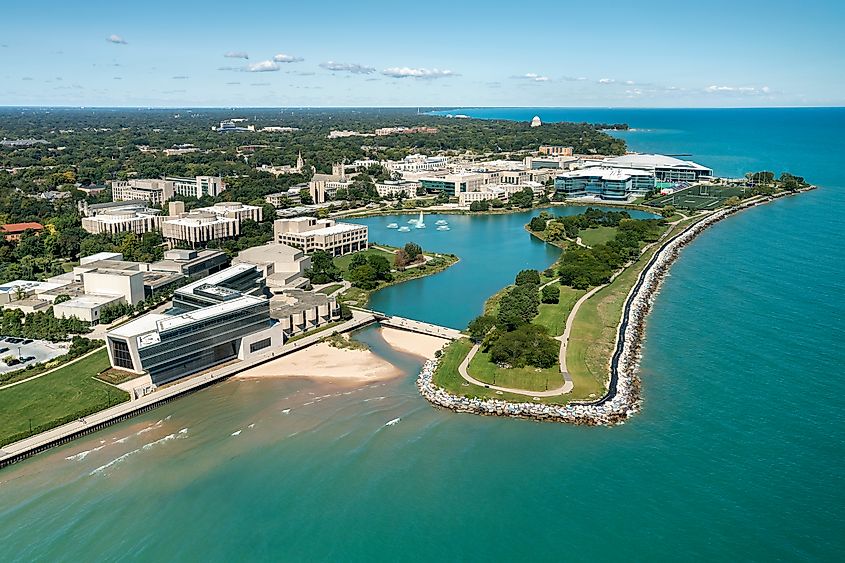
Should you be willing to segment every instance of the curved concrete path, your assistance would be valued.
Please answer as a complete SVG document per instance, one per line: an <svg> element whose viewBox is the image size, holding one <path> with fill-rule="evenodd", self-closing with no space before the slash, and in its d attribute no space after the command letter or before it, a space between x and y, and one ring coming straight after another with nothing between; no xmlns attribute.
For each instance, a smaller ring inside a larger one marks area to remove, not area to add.
<svg viewBox="0 0 845 563"><path fill-rule="evenodd" d="M480 348L479 344L474 344L472 348L465 358L459 366L458 370L461 376L468 382L482 387L504 392L538 398L543 397L551 397L561 395L570 392L574 386L570 376L567 372L562 372L564 380L563 385L557 388L545 391L534 391L498 386L480 381L469 375L467 369L469 364Z"/></svg>

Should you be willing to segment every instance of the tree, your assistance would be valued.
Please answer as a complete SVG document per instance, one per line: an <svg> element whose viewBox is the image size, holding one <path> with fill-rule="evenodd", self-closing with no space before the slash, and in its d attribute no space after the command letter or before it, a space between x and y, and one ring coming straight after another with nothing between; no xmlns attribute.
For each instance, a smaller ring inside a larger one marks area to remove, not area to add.
<svg viewBox="0 0 845 563"><path fill-rule="evenodd" d="M471 212L478 212L487 211L491 208L489 202L485 200L486 201L475 201L471 202L469 208Z"/></svg>
<svg viewBox="0 0 845 563"><path fill-rule="evenodd" d="M340 311L340 318L343 320L349 320L353 318L353 313L349 306L345 303L341 303L339 307Z"/></svg>
<svg viewBox="0 0 845 563"><path fill-rule="evenodd" d="M503 295L499 303L499 310L497 316L497 327L506 331L511 331L522 325L531 321L538 313L539 298L536 286L531 284L526 285L518 285L512 288Z"/></svg>
<svg viewBox="0 0 845 563"><path fill-rule="evenodd" d="M70 300L72 298L67 294L61 294L57 295L53 302L54 305L63 303Z"/></svg>
<svg viewBox="0 0 845 563"><path fill-rule="evenodd" d="M300 200L303 205L311 205L315 203L312 197L308 188L300 189L299 196L300 194Z"/></svg>
<svg viewBox="0 0 845 563"><path fill-rule="evenodd" d="M676 213L676 208L672 205L667 205L662 208L661 212L661 216L665 218L668 218L672 216Z"/></svg>
<svg viewBox="0 0 845 563"><path fill-rule="evenodd" d="M487 334L496 326L496 318L489 315L480 315L468 323L468 331L470 336L474 341L478 342L482 341Z"/></svg>
<svg viewBox="0 0 845 563"><path fill-rule="evenodd" d="M544 287L541 291L541 299L542 303L551 304L555 304L559 303L560 293L559 287L555 285L549 285Z"/></svg>
<svg viewBox="0 0 845 563"><path fill-rule="evenodd" d="M545 327L533 324L526 324L513 331L501 334L490 347L490 359L497 364L504 364L514 367L523 367L527 365L543 368L552 367L558 362L560 343L548 335Z"/></svg>
<svg viewBox="0 0 845 563"><path fill-rule="evenodd" d="M532 188L526 187L519 191L509 196L509 201L514 207L529 208L532 206L534 196Z"/></svg>
<svg viewBox="0 0 845 563"><path fill-rule="evenodd" d="M340 270L335 264L331 255L324 251L315 251L311 257L312 267L305 270L305 276L310 280L312 284L319 285L341 280L341 274Z"/></svg>
<svg viewBox="0 0 845 563"><path fill-rule="evenodd" d="M407 265L410 261L407 254L404 249L400 249L395 253L394 264L397 270L403 271Z"/></svg>
<svg viewBox="0 0 845 563"><path fill-rule="evenodd" d="M531 231L538 232L545 231L547 224L547 220L541 217L537 216L538 217L533 217L529 223L529 228Z"/></svg>
<svg viewBox="0 0 845 563"><path fill-rule="evenodd" d="M516 285L521 286L521 285L532 284L538 287L541 281L539 271L531 269L526 269L519 272L516 277L515 280Z"/></svg>
<svg viewBox="0 0 845 563"><path fill-rule="evenodd" d="M404 245L403 249L409 260L411 262L417 261L423 253L421 246L418 244L413 242L409 242Z"/></svg>

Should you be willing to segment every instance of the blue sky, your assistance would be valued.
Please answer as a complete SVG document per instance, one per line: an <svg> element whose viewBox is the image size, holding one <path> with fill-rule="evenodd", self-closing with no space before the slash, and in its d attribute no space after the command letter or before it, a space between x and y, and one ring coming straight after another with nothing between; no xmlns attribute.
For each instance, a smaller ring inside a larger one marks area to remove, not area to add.
<svg viewBox="0 0 845 563"><path fill-rule="evenodd" d="M0 28L0 105L139 106L489 106L692 107L820 105L845 105L845 2L837 1L634 1L546 2L450 1L405 2L312 0L308 2L155 0L141 2L28 0L4 3Z"/></svg>

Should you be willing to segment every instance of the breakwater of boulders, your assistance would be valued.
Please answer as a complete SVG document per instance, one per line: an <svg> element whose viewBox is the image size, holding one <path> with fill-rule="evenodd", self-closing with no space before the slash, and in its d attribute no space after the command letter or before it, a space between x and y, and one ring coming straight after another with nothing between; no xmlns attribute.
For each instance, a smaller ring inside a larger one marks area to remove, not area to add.
<svg viewBox="0 0 845 563"><path fill-rule="evenodd" d="M620 424L637 412L641 404L639 370L640 353L645 331L645 321L661 284L681 249L708 227L739 211L772 200L772 197L745 202L736 206L717 211L695 223L662 245L653 256L627 297L617 336L616 347L611 361L608 391L602 398L588 402L574 402L564 405L553 405L534 402L514 402L501 399L488 399L455 395L436 385L432 379L439 362L437 358L426 361L417 380L417 387L422 396L435 406L458 412L492 416L502 416L591 426Z"/></svg>

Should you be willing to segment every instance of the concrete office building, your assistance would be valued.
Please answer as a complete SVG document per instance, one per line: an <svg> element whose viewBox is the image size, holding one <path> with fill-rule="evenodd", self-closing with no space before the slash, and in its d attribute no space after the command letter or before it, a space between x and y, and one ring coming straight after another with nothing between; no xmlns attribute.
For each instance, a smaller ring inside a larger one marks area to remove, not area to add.
<svg viewBox="0 0 845 563"><path fill-rule="evenodd" d="M562 156L573 156L573 147L569 146L549 145L541 145L539 148L539 154L543 155Z"/></svg>
<svg viewBox="0 0 845 563"><path fill-rule="evenodd" d="M625 200L633 196L645 194L655 187L655 180L653 174L644 170L600 167L593 167L560 173L555 180L555 192L566 197L576 197L591 196L609 200Z"/></svg>
<svg viewBox="0 0 845 563"><path fill-rule="evenodd" d="M122 181L117 180L112 182L113 201L141 200L148 201L155 205L160 205L171 199L176 195L200 198L207 195L214 197L219 195L227 188L221 177L207 176L197 176L193 178L169 177L162 179L133 179Z"/></svg>
<svg viewBox="0 0 845 563"><path fill-rule="evenodd" d="M225 269L229 264L229 258L224 252L217 250L204 249L200 250L186 249L173 249L164 252L163 260L150 264L150 271L169 272L191 278L201 278Z"/></svg>
<svg viewBox="0 0 845 563"><path fill-rule="evenodd" d="M94 234L116 234L130 232L139 235L160 230L163 218L159 210L147 208L146 202L128 202L124 205L107 204L86 206L79 209L88 216L83 216L81 220L82 226L85 231Z"/></svg>
<svg viewBox="0 0 845 563"><path fill-rule="evenodd" d="M186 243L191 246L203 245L213 240L232 238L240 234L240 223L238 219L223 217L211 212L189 212L176 217L168 217L162 221L162 235L165 239L175 244Z"/></svg>
<svg viewBox="0 0 845 563"><path fill-rule="evenodd" d="M327 252L334 256L339 256L368 248L368 226L346 223L337 223L333 220L310 217L299 217L290 219L277 219L274 224L274 240L278 243L286 244L301 249L307 253L322 250Z"/></svg>
<svg viewBox="0 0 845 563"><path fill-rule="evenodd" d="M381 182L377 182L375 185L377 192L380 197L391 198L414 198L417 193L417 189L420 185L419 182L404 180L388 180Z"/></svg>
<svg viewBox="0 0 845 563"><path fill-rule="evenodd" d="M307 184L302 184L290 188L286 191L272 194L265 196L265 201L277 208L292 204L295 205L301 203L301 197L300 190L309 188Z"/></svg>
<svg viewBox="0 0 845 563"><path fill-rule="evenodd" d="M318 292L298 290L286 290L283 294L273 297L270 302L270 313L271 317L278 320L285 339L340 319L340 310L335 296L330 297Z"/></svg>
<svg viewBox="0 0 845 563"><path fill-rule="evenodd" d="M194 209L198 212L206 212L213 213L220 217L232 218L236 219L240 222L247 219L260 223L263 219L263 208L260 206L248 205L237 202L221 202L213 205L214 206Z"/></svg>
<svg viewBox="0 0 845 563"><path fill-rule="evenodd" d="M297 289L307 287L311 284L305 276L305 271L311 267L311 259L300 249L284 244L272 243L246 249L240 252L232 261L233 265L245 263L256 265L261 272L271 293L279 293L287 289Z"/></svg>

